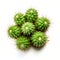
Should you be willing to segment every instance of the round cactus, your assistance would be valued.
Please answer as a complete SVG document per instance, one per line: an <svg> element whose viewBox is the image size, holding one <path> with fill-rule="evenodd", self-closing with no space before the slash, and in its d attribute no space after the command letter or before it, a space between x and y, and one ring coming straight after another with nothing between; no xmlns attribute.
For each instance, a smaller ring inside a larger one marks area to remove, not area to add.
<svg viewBox="0 0 60 60"><path fill-rule="evenodd" d="M18 38L20 35L21 31L19 27L15 25L16 26L13 26L9 27L8 32L9 36L13 38Z"/></svg>
<svg viewBox="0 0 60 60"><path fill-rule="evenodd" d="M33 22L38 18L38 14L37 10L36 10L32 8L28 9L26 12L26 16L25 14L27 21L32 22Z"/></svg>
<svg viewBox="0 0 60 60"><path fill-rule="evenodd" d="M30 35L32 32L33 34L33 32L35 28L35 27L32 23L28 22L27 22L23 24L21 29L23 33L23 34L28 35Z"/></svg>
<svg viewBox="0 0 60 60"><path fill-rule="evenodd" d="M31 39L33 46L37 47L38 48L39 48L45 45L46 41L46 35L42 32L36 32L32 35Z"/></svg>
<svg viewBox="0 0 60 60"><path fill-rule="evenodd" d="M35 25L37 30L38 29L40 31L46 31L49 26L50 22L47 18L42 17L37 19Z"/></svg>
<svg viewBox="0 0 60 60"><path fill-rule="evenodd" d="M30 46L29 38L28 40L26 37L22 36L18 38L16 42L17 47L22 50L25 50L29 48Z"/></svg>
<svg viewBox="0 0 60 60"><path fill-rule="evenodd" d="M39 19L37 10L33 9L35 8L31 8L26 11L25 15L21 13L17 13L14 17L15 25L10 27L9 26L8 32L9 36L16 39L16 44L17 48L21 49L22 50L27 50L30 46L31 45L36 48L40 49L42 47L46 44L47 38L45 34L45 33L48 28L50 24L49 18L48 20L46 17L42 17L40 18Z"/></svg>
<svg viewBox="0 0 60 60"><path fill-rule="evenodd" d="M23 14L22 13L18 13L14 16L14 20L17 25L21 25L25 22L25 18Z"/></svg>

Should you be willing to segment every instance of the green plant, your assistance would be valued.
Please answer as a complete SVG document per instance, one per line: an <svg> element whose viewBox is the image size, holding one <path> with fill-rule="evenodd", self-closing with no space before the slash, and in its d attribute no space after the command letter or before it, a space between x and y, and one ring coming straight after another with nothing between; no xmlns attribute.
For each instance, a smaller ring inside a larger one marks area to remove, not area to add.
<svg viewBox="0 0 60 60"><path fill-rule="evenodd" d="M31 39L33 46L37 47L38 48L39 48L45 45L46 41L47 41L46 36L43 32L36 32L32 35Z"/></svg>
<svg viewBox="0 0 60 60"><path fill-rule="evenodd" d="M45 32L45 30L46 32L50 24L50 22L48 18L44 17L39 18L38 15L37 9L36 11L34 8L31 8L27 10L25 14L25 15L21 13L17 13L14 17L14 22L15 20L16 25L14 25L8 28L8 32L9 36L16 39L16 43L17 47L18 48L22 50L27 50L31 45L35 47L35 48L39 48L43 47L46 43L47 39Z"/></svg>
<svg viewBox="0 0 60 60"><path fill-rule="evenodd" d="M22 25L25 21L24 15L22 13L18 13L14 16L14 20L17 25Z"/></svg>
<svg viewBox="0 0 60 60"><path fill-rule="evenodd" d="M9 27L8 32L9 36L13 38L18 38L20 36L21 30L18 26L14 25L14 26Z"/></svg>
<svg viewBox="0 0 60 60"><path fill-rule="evenodd" d="M34 32L35 27L32 23L28 22L27 22L23 24L21 29L23 33L23 34L28 35L29 35Z"/></svg>
<svg viewBox="0 0 60 60"><path fill-rule="evenodd" d="M25 38L27 37L21 36L17 39L16 43L17 47L22 50L25 50L29 48L30 46L30 44L29 39Z"/></svg>
<svg viewBox="0 0 60 60"><path fill-rule="evenodd" d="M48 19L44 17L40 17L42 18L38 18L35 23L36 29L40 30L41 31L46 31L49 26L50 22L49 19Z"/></svg>
<svg viewBox="0 0 60 60"><path fill-rule="evenodd" d="M32 22L33 22L38 18L38 14L37 10L36 10L32 8L31 8L27 10L25 16L26 14L26 17L27 21Z"/></svg>

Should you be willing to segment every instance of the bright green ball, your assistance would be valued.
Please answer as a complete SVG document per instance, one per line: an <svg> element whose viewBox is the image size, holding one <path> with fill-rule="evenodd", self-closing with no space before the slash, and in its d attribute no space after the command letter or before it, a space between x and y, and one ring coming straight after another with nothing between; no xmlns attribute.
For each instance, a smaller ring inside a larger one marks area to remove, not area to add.
<svg viewBox="0 0 60 60"><path fill-rule="evenodd" d="M28 35L29 35L34 32L35 27L32 23L28 22L27 22L23 24L21 29L23 33L23 34Z"/></svg>
<svg viewBox="0 0 60 60"><path fill-rule="evenodd" d="M36 32L32 35L31 39L33 46L37 47L38 48L39 48L45 45L46 41L46 35L42 32Z"/></svg>
<svg viewBox="0 0 60 60"><path fill-rule="evenodd" d="M9 36L13 38L18 38L20 35L21 31L19 27L15 25L16 26L13 26L9 27L8 32Z"/></svg>
<svg viewBox="0 0 60 60"><path fill-rule="evenodd" d="M18 13L14 16L14 20L17 25L21 25L25 22L25 18L23 14L22 13Z"/></svg>
<svg viewBox="0 0 60 60"><path fill-rule="evenodd" d="M26 13L26 17L27 21L32 22L33 22L38 18L38 14L37 10L36 10L32 8L31 8L27 10Z"/></svg>
<svg viewBox="0 0 60 60"><path fill-rule="evenodd" d="M37 30L38 29L40 31L46 31L50 24L50 22L47 18L41 17L43 18L39 18L37 19L35 25Z"/></svg>
<svg viewBox="0 0 60 60"><path fill-rule="evenodd" d="M22 36L18 38L16 42L17 47L22 50L27 50L30 46L30 44L29 39L28 39L25 37Z"/></svg>

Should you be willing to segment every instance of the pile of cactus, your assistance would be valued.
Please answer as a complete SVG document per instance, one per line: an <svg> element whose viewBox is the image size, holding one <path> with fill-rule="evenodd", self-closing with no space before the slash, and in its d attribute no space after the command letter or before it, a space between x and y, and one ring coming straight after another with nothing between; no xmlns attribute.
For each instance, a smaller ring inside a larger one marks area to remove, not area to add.
<svg viewBox="0 0 60 60"><path fill-rule="evenodd" d="M47 41L47 37L45 33L48 28L50 24L50 22L48 18L44 17L38 17L38 13L37 10L33 9L35 8L31 8L27 10L25 14L19 13L17 13L14 17L14 23L15 21L16 25L14 25L8 28L8 33L10 37L16 39L16 44L17 48L21 49L22 50L26 50L32 46L36 48L40 48L44 46L45 45Z"/></svg>

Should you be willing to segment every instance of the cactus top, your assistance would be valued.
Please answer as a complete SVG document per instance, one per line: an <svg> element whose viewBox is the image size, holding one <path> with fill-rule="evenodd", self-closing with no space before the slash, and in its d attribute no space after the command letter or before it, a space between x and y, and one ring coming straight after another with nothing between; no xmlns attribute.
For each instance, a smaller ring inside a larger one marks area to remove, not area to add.
<svg viewBox="0 0 60 60"><path fill-rule="evenodd" d="M25 18L23 14L22 13L18 13L14 16L14 20L17 25L21 25L25 22Z"/></svg>
<svg viewBox="0 0 60 60"><path fill-rule="evenodd" d="M36 10L32 8L31 8L27 10L26 13L26 17L27 21L32 22L36 21L38 17L38 13L37 10Z"/></svg>
<svg viewBox="0 0 60 60"><path fill-rule="evenodd" d="M24 23L26 24L23 24L21 29L23 33L23 34L30 35L32 32L33 34L33 32L35 28L35 27L32 23L28 22Z"/></svg>

